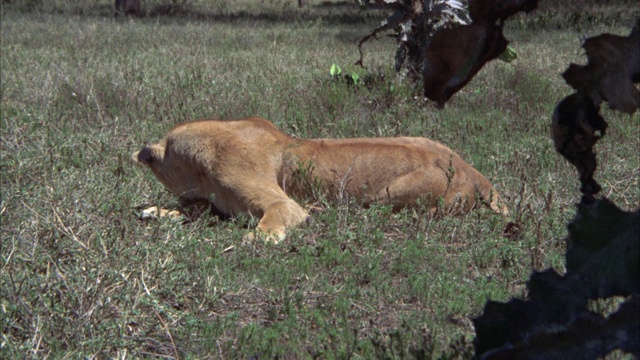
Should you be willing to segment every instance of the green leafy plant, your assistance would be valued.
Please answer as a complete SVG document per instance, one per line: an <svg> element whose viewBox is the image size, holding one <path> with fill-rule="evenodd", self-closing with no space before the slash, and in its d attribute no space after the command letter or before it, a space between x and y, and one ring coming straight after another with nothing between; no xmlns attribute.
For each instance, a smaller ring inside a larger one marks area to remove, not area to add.
<svg viewBox="0 0 640 360"><path fill-rule="evenodd" d="M333 77L341 76L342 70L337 64L333 63L331 66L330 71L330 75Z"/></svg>
<svg viewBox="0 0 640 360"><path fill-rule="evenodd" d="M353 85L357 87L363 84L360 76L356 71L351 71L346 74L342 76L342 71L341 67L334 63L330 68L330 74L336 81L341 82L345 82L349 86Z"/></svg>

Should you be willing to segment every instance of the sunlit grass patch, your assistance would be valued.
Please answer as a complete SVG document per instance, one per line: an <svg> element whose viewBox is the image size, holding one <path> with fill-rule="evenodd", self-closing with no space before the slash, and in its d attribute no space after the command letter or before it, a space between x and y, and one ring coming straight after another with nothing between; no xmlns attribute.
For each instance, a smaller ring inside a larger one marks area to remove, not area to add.
<svg viewBox="0 0 640 360"><path fill-rule="evenodd" d="M195 358L211 357L362 358L416 354L468 358L473 331L469 318L478 314L487 299L500 300L523 296L524 283L532 270L553 267L562 273L567 220L571 219L579 196L577 174L553 149L549 135L550 113L559 99L571 92L558 75L571 61L582 62L575 28L552 30L526 22L505 31L520 56L513 63L491 63L441 111L419 98L419 87L393 73L393 40L371 41L366 48L367 70L350 65L358 58L356 41L378 21L375 14L362 15L356 9L346 17L328 6L297 10L289 0L246 5L219 1L221 8L206 9L204 2L193 2L181 16L155 16L113 20L110 0L90 5L56 1L28 13L24 4L2 4L0 156L2 285L0 357L132 357L155 356ZM187 224L169 220L137 221L138 210L150 205L176 207L179 202L149 173L130 162L131 153L158 139L178 122L198 118L236 118L256 115L268 118L289 134L300 137L425 136L450 146L490 179L510 207L511 215L505 219L483 209L461 217L427 217L424 212L409 210L393 213L381 205L365 209L349 201L332 202L319 196L299 200L317 206L308 225L294 230L282 245L244 244L242 238L257 221L247 216L223 222L209 215ZM604 111L611 127L598 145L599 166L596 176L608 197L628 209L639 207L638 115L624 116ZM370 81L357 86L335 81L329 72L333 63ZM519 226L505 237L508 222ZM629 31L616 23L615 32Z"/></svg>

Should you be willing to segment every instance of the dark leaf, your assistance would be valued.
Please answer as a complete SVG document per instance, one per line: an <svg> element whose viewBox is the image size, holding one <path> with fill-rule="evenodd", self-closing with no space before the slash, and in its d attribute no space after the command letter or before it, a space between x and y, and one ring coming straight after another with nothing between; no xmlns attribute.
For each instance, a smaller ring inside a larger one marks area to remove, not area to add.
<svg viewBox="0 0 640 360"><path fill-rule="evenodd" d="M640 211L625 213L605 198L591 205L581 207L574 221L570 224L567 255L567 272L563 277L552 270L533 274L527 284L529 300L512 300L506 303L488 301L481 316L473 320L477 335L474 343L477 359L597 359L616 349L620 349L638 356L640 339L640 310L639 306L640 274ZM626 300L616 312L607 318L587 310L588 300L607 297L615 295L626 296Z"/></svg>
<svg viewBox="0 0 640 360"><path fill-rule="evenodd" d="M611 108L630 114L636 111L640 104L640 94L634 84L640 81L640 18L629 36L625 37L609 34L605 34L587 39L583 45L589 62L585 66L573 64L563 73L563 77L567 83L579 92L589 95L596 105L605 100Z"/></svg>

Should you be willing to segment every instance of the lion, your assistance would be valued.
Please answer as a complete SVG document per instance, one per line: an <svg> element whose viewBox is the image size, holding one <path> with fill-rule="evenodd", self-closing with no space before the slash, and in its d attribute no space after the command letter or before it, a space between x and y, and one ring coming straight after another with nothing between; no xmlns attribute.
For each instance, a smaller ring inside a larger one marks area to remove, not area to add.
<svg viewBox="0 0 640 360"><path fill-rule="evenodd" d="M507 215L508 211L494 187L486 178L449 148L435 141L418 137L329 139L297 139L284 133L268 120L257 117L235 120L197 120L178 124L158 143L144 147L132 155L134 161L149 168L166 188L179 197L183 209L201 212L210 206L219 214L226 216L246 213L259 218L255 235L276 243L285 239L287 231L305 222L310 214L290 196L302 198L317 190L330 198L352 198L365 206L375 203L390 205L394 211L413 206L425 206L430 214L444 210L448 213L465 213L482 203L498 214ZM145 213L175 214L152 207Z"/></svg>

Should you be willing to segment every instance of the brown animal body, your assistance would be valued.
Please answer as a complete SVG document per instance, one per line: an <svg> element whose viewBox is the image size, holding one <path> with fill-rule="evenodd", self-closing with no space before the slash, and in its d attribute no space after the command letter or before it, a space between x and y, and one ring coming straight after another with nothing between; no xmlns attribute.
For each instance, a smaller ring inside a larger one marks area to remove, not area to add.
<svg viewBox="0 0 640 360"><path fill-rule="evenodd" d="M486 178L446 146L428 139L414 137L335 139L296 139L285 134L269 121L254 117L240 120L198 120L177 125L159 142L133 154L133 160L149 167L162 183L179 198L184 206L200 206L211 203L220 213L231 216L240 213L247 213L260 218L257 228L258 233L273 241L281 241L285 236L286 230L300 224L308 218L308 212L287 195L306 195L314 186L331 197L353 197L365 205L373 203L389 204L397 209L422 203L435 213L439 201L448 212L465 212L476 206L477 201L483 202L497 213L508 214L496 191Z"/></svg>

